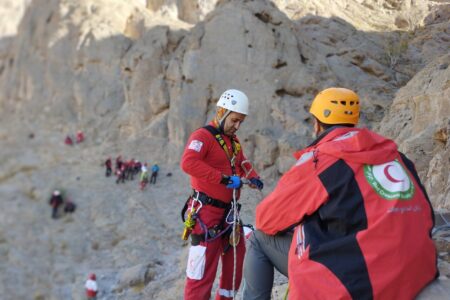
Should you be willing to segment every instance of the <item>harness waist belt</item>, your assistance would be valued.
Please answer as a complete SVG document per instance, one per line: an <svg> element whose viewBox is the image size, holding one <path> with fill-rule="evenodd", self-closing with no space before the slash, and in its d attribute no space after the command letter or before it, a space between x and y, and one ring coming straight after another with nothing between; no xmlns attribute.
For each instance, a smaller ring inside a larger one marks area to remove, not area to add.
<svg viewBox="0 0 450 300"><path fill-rule="evenodd" d="M227 209L231 208L231 203L226 203L220 200L215 199L210 197L207 195L205 193L194 190L192 196L195 200L196 197L202 204L206 205L210 205L218 208Z"/></svg>

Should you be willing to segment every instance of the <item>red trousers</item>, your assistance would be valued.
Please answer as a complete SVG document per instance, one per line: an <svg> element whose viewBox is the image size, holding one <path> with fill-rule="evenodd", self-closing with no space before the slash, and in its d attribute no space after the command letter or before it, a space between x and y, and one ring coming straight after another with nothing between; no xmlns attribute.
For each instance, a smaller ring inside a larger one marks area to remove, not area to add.
<svg viewBox="0 0 450 300"><path fill-rule="evenodd" d="M187 276L184 294L184 300L209 300L211 295L211 291L216 275L219 259L220 257L222 264L222 271L220 279L219 288L216 293L215 299L220 300L231 299L233 296L233 278L234 260L233 262L234 252L233 247L230 246L224 254L222 253L228 244L228 237L224 238L220 237L211 242L201 242L200 245L206 247L205 256L205 260L203 276L201 279L192 279ZM236 260L235 287L236 293L240 286L242 277L242 271L245 252L245 240L241 229L241 235L239 244L236 247Z"/></svg>

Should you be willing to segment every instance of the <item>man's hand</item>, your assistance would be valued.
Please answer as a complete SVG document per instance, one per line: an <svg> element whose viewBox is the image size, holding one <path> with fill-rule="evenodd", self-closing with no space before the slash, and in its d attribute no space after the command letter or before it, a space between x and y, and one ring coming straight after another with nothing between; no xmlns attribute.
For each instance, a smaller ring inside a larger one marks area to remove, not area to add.
<svg viewBox="0 0 450 300"><path fill-rule="evenodd" d="M225 186L228 188L233 189L237 189L241 188L242 184L242 182L239 176L230 176L228 180L229 180L227 185Z"/></svg>
<svg viewBox="0 0 450 300"><path fill-rule="evenodd" d="M250 187L255 188L259 189L257 190L262 190L264 186L263 182L258 178L254 177L250 179Z"/></svg>

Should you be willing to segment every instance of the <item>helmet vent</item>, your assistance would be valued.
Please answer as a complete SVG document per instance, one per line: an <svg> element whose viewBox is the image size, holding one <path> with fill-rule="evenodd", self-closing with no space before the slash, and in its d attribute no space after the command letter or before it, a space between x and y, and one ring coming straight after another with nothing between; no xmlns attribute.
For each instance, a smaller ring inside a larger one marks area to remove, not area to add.
<svg viewBox="0 0 450 300"><path fill-rule="evenodd" d="M314 99L309 110L309 112L321 122L325 124L351 124L356 125L358 122L360 113L360 109L359 105L361 101L358 96L354 91L344 88L331 87L324 90L318 94Z"/></svg>
<svg viewBox="0 0 450 300"><path fill-rule="evenodd" d="M242 92L237 90L232 89L224 92L220 97L219 101L217 102L217 106L220 107L236 112L246 115L248 114L248 107L249 105L247 96Z"/></svg>

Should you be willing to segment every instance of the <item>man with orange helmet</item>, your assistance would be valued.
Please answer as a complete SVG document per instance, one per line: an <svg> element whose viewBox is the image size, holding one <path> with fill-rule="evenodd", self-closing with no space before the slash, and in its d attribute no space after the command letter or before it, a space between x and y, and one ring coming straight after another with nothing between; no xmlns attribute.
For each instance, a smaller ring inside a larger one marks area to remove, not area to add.
<svg viewBox="0 0 450 300"><path fill-rule="evenodd" d="M183 212L188 211L188 220L192 221L189 216L195 215L195 223L190 223L191 237L191 242L186 273L187 277L184 294L184 300L209 300L220 257L222 264L222 273L215 299L229 299L234 297L240 285L242 276L242 267L245 251L245 242L239 242L239 238L243 233L239 226L232 227L239 222L233 218L239 207L232 207L233 198L239 199L240 189L243 183L242 177L249 181L250 187L262 189L263 184L255 170L247 170L241 165L247 161L236 133L248 114L248 97L242 92L234 89L225 91L221 96L217 104L217 111L214 120L207 125L193 132L188 141L181 160L181 166L184 171L191 176L191 184L193 191ZM236 239L230 239L230 232L235 232ZM229 251L230 241L236 248ZM183 234L183 238L188 239L187 235Z"/></svg>
<svg viewBox="0 0 450 300"><path fill-rule="evenodd" d="M250 238L244 267L245 277L244 300L269 299L273 282L274 267L289 278L289 299L412 299L431 281L437 276L436 250L431 237L431 231L434 225L433 209L413 164L405 155L399 152L394 142L369 130L353 127L358 123L360 100L355 92L342 88L330 88L318 93L311 106L310 112L314 118L313 132L318 136L310 146L294 154L297 161L291 169L283 175L275 189L256 208L256 230Z"/></svg>

